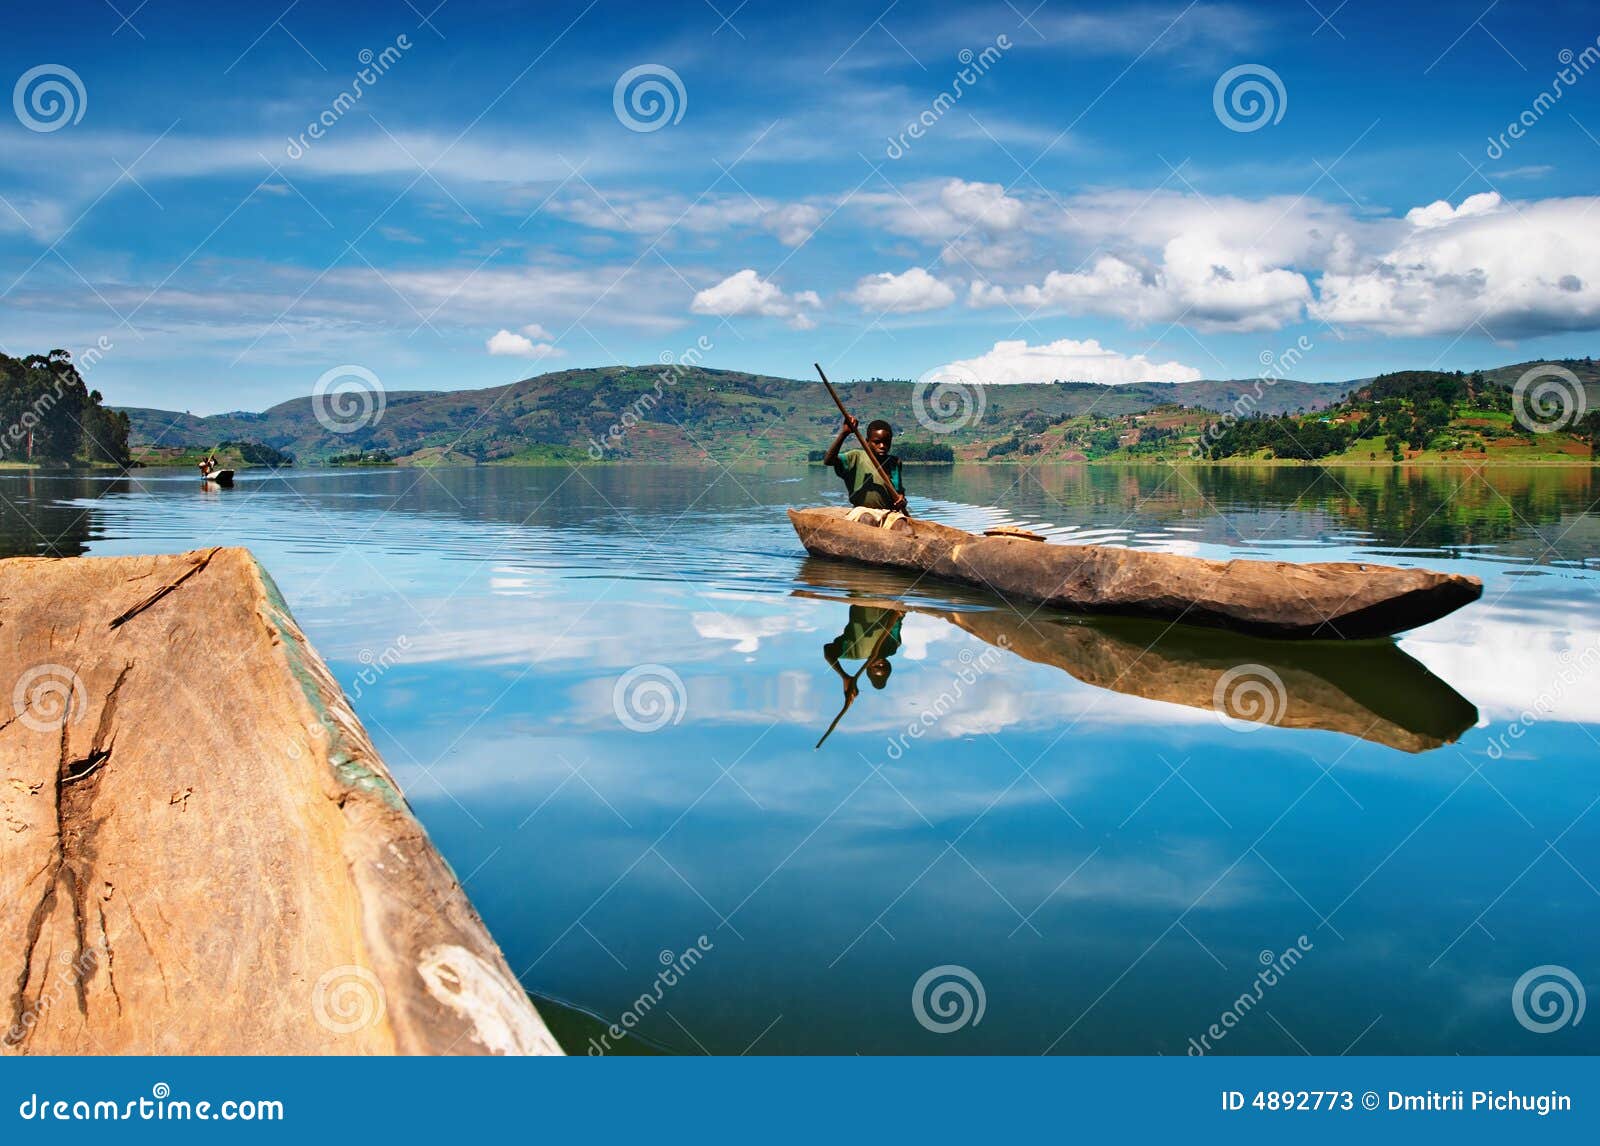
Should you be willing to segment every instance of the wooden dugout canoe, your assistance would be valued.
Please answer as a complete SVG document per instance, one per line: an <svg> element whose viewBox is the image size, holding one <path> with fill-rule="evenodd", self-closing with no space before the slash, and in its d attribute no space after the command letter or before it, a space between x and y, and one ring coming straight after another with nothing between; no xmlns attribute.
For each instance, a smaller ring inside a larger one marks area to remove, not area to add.
<svg viewBox="0 0 1600 1146"><path fill-rule="evenodd" d="M802 543L811 554L918 573L987 589L1012 602L1027 601L1075 612L1149 617L1212 626L1272 638L1357 640L1388 636L1435 621L1482 596L1482 580L1469 576L1356 562L1298 564L1256 560L1221 561L1098 545L1060 545L1012 537L986 537L925 520L916 520L913 533L890 531L847 520L843 507L789 509L789 517Z"/></svg>

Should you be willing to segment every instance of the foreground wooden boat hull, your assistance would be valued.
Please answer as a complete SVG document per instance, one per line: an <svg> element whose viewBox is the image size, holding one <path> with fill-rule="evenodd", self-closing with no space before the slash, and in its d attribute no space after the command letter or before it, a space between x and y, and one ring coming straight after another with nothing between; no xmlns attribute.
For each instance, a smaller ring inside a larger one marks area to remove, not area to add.
<svg viewBox="0 0 1600 1146"><path fill-rule="evenodd" d="M1149 617L1217 627L1273 638L1357 640L1388 636L1432 622L1481 597L1482 581L1468 576L1353 562L1302 564L1250 560L1220 561L1105 546L1058 545L1010 537L985 537L928 521L916 521L913 533L887 531L847 520L843 508L827 507L787 511L803 545L812 554L913 572L988 589L1010 602L1033 602L1075 612Z"/></svg>
<svg viewBox="0 0 1600 1146"><path fill-rule="evenodd" d="M7 987L0 1019L0 1054L559 1054L559 1049L448 866L418 823L331 673L293 620L275 586L245 549L213 549L184 555L0 560L0 684L8 704L0 730L0 979Z"/></svg>

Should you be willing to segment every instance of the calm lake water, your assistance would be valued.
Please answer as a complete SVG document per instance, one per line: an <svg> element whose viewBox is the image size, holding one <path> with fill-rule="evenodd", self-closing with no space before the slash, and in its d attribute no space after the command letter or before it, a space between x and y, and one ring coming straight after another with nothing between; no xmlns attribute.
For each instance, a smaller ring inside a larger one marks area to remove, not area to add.
<svg viewBox="0 0 1600 1146"><path fill-rule="evenodd" d="M1473 573L1486 580L1484 600L1393 644L1296 647L1191 630L1009 611L975 593L805 558L782 509L841 499L822 470L510 469L245 473L233 490L203 492L190 474L149 470L136 480L0 475L0 553L120 554L246 544L272 573L530 992L574 1010L551 1009L571 1051L620 1022L645 1046L685 1053L1186 1053L1203 1040L1214 1053L1596 1053L1600 1024L1541 1019L1558 995L1530 987L1520 1023L1512 989L1529 970L1554 965L1592 993L1600 986L1600 577L1600 475L1589 469L1432 472L1052 467L908 470L916 511L967 528L1019 523L1053 536L1201 555L1306 560L1363 559ZM700 958L656 999L660 972L698 944ZM819 748L853 677L857 696Z"/></svg>

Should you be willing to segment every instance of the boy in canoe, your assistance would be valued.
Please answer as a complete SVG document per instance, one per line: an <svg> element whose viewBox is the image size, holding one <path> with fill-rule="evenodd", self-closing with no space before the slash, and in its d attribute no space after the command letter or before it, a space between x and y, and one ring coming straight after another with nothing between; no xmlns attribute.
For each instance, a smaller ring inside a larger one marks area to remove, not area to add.
<svg viewBox="0 0 1600 1146"><path fill-rule="evenodd" d="M904 514L907 507L900 459L892 454L893 430L888 422L880 419L868 423L865 438L870 454L859 448L840 451L845 439L857 430L858 421L847 414L841 428L824 455L823 463L829 466L845 481L852 507L874 511L872 524L884 524L889 513ZM884 485L884 475L890 484Z"/></svg>

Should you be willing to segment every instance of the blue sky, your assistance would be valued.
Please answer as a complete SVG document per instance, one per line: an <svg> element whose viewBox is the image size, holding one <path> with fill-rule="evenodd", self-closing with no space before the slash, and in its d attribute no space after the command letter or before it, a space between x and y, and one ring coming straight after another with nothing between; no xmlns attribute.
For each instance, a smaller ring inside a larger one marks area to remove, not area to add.
<svg viewBox="0 0 1600 1146"><path fill-rule="evenodd" d="M532 5L426 0L248 6L125 0L69 0L8 14L0 70L14 97L0 127L0 343L8 353L98 348L89 379L115 403L210 411L257 408L308 392L325 372L352 363L374 372L389 390L489 386L557 368L655 362L702 346L706 364L803 378L818 359L837 377L914 377L951 364L987 382L1253 376L1293 348L1293 377L1334 381L1407 366L1453 368L1594 352L1599 321L1600 15L1583 3L1210 3L786 4L709 0L644 8L618 0Z"/></svg>

